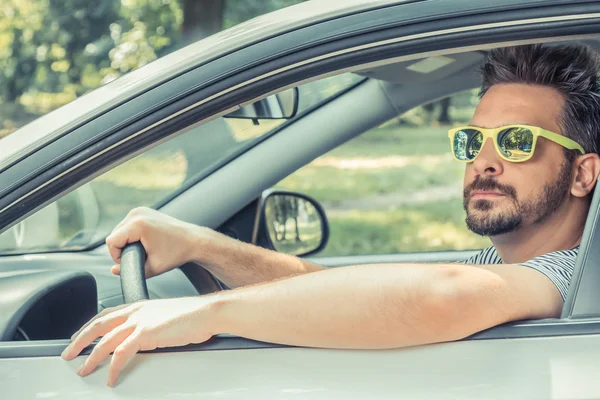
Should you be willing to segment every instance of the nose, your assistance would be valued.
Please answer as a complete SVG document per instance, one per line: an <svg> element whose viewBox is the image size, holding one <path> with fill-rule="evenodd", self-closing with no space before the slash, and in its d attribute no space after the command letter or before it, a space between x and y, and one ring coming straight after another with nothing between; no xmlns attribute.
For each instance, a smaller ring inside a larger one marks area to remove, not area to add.
<svg viewBox="0 0 600 400"><path fill-rule="evenodd" d="M503 161L497 152L491 138L488 138L485 142L480 152L472 164L476 175L480 175L483 177L494 177L503 174Z"/></svg>

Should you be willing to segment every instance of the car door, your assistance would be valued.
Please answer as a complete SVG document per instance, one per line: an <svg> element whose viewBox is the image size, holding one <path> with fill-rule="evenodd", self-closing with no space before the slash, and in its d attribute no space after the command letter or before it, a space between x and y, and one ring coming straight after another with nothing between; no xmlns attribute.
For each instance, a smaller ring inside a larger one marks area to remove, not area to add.
<svg viewBox="0 0 600 400"><path fill-rule="evenodd" d="M595 221L599 199L596 195L582 246L576 281L566 305L564 320L515 324L495 329L461 342L385 351L352 351L294 348L222 335L205 344L141 354L127 367L117 388L106 388L106 364L87 379L74 374L82 358L67 363L58 357L68 341L0 342L0 392L3 398L162 398L167 397L292 398L593 398L599 395L594 379L599 373L594 349L599 347L597 299L589 283L579 283L594 267ZM508 41L583 34L596 31L598 5L592 2L507 1L484 4L455 1L433 1L398 4L375 2L332 15L303 28L279 34L197 67L186 65L163 81L138 88L120 103L113 100L69 122L49 136L20 147L21 151L5 155L0 173L0 223L3 230L61 196L171 136L209 120L259 96L319 75L351 68L367 68L368 63L394 57L424 58L429 51L457 51L467 46L487 46ZM159 205L161 210L189 221L216 228L269 187L302 166L350 138L339 134L337 143L313 130L300 132L292 128L312 121L304 118L229 155L189 181ZM109 267L104 249L70 255L80 263L96 263L98 268ZM6 263L50 263L56 254L27 254L1 260ZM386 103L372 81L359 88L374 95L368 101ZM103 96L132 83L126 79L104 89ZM229 184L243 170L253 177L236 185ZM356 122L361 133L374 126L365 118ZM342 97L319 110L324 112L350 98ZM256 166L258 160L269 155L272 167ZM244 34L244 27L230 32L232 36ZM94 97L72 103L80 106ZM390 119L396 110L388 104Z"/></svg>

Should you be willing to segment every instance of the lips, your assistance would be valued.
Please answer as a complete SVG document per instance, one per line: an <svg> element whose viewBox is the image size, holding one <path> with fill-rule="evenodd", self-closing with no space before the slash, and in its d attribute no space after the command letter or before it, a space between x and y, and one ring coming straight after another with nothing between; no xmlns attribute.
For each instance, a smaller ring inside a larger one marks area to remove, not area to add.
<svg viewBox="0 0 600 400"><path fill-rule="evenodd" d="M482 198L489 199L504 197L505 195L506 194L500 192L492 191L472 190L469 196L473 199L474 198L484 199Z"/></svg>
<svg viewBox="0 0 600 400"><path fill-rule="evenodd" d="M472 199L481 200L492 200L505 197L516 201L516 190L510 185L500 183L493 179L487 178L482 179L479 175L473 182L465 187L463 191L463 197L465 204Z"/></svg>

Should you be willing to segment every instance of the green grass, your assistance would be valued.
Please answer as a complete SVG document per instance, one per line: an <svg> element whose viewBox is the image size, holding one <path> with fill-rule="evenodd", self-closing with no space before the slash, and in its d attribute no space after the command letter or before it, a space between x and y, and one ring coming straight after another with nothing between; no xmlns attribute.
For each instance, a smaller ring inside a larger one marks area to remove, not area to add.
<svg viewBox="0 0 600 400"><path fill-rule="evenodd" d="M324 202L365 197L402 191L409 196L411 192L437 186L444 186L461 179L464 173L464 165L450 160L443 160L442 162L431 165L415 162L399 168L364 169L345 169L312 165L306 166L279 183L276 187L304 193Z"/></svg>
<svg viewBox="0 0 600 400"><path fill-rule="evenodd" d="M425 252L429 251L477 249L486 247L490 245L489 239L477 236L468 231L463 220L465 214L459 201L432 202L421 206L404 207L400 210L392 211L349 211L343 214L334 214L329 216L331 234L327 248L319 256L359 255L372 254L392 254L408 252Z"/></svg>
<svg viewBox="0 0 600 400"><path fill-rule="evenodd" d="M390 123L383 127L377 128L345 144L316 160L280 182L277 187L308 194L326 206L331 232L329 244L319 255L330 256L372 254L389 254L409 252L476 249L490 245L489 239L473 235L465 226L460 189L465 167L451 158L446 127L432 127L414 128ZM415 202L410 199L420 192L433 189L458 191L448 200L432 196ZM377 199L386 194L397 194L399 204L383 210L375 204Z"/></svg>
<svg viewBox="0 0 600 400"><path fill-rule="evenodd" d="M448 127L418 127L400 126L396 124L391 124L384 127L376 128L361 136L352 140L327 154L337 157L362 157L375 158L387 155L406 156L422 155L426 154L431 155L440 155L449 154L449 140L447 136Z"/></svg>

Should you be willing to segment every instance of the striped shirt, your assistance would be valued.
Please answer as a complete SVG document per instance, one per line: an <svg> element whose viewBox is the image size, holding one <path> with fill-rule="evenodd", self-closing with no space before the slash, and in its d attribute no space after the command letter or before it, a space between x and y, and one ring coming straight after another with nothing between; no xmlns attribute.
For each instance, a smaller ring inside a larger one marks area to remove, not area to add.
<svg viewBox="0 0 600 400"><path fill-rule="evenodd" d="M567 295L569 285L574 269L579 247L578 246L570 250L562 250L542 255L520 264L534 269L540 272L549 278L554 284L560 292L564 301ZM503 264L503 261L494 246L490 246L467 260L463 264Z"/></svg>

